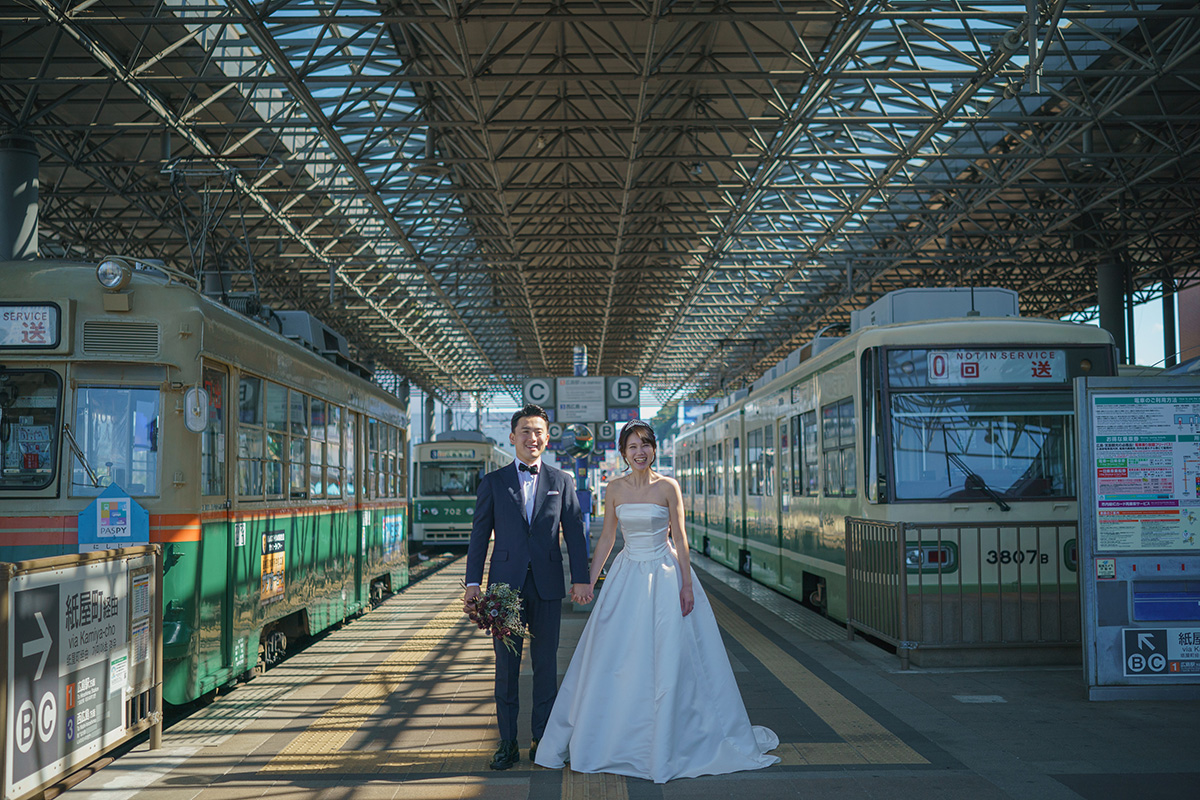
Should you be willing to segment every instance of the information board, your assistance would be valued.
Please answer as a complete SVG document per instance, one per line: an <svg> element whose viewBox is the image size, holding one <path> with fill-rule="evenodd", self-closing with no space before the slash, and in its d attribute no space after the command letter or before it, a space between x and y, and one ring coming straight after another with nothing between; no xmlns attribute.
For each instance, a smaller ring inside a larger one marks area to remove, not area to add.
<svg viewBox="0 0 1200 800"><path fill-rule="evenodd" d="M1089 699L1153 699L1200 698L1200 527L1196 518L1200 515L1200 378L1076 378L1075 407L1078 425L1079 503L1079 573L1085 668Z"/></svg>
<svg viewBox="0 0 1200 800"><path fill-rule="evenodd" d="M117 558L43 571L16 574L8 583L10 612L5 751L5 796L21 795L89 760L126 736L126 699L142 690L153 661L153 555L128 559Z"/></svg>

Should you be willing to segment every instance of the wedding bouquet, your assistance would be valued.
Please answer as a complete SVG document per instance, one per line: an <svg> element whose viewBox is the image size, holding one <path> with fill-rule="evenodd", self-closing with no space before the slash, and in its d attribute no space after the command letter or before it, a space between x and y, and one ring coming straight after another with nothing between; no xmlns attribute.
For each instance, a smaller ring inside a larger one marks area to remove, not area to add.
<svg viewBox="0 0 1200 800"><path fill-rule="evenodd" d="M487 590L468 604L468 616L480 629L485 631L515 654L516 650L515 639L529 638L531 634L521 616L521 598L518 590L505 583L488 584Z"/></svg>

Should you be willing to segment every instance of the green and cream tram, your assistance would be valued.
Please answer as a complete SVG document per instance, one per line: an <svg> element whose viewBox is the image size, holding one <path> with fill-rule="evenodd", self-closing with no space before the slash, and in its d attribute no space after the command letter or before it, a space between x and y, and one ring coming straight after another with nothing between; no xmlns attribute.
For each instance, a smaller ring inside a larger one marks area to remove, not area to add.
<svg viewBox="0 0 1200 800"><path fill-rule="evenodd" d="M983 595L998 582L1028 582L1030 575L1053 576L1055 585L1075 586L1075 542L1020 531L1023 524L1073 525L1077 513L1072 381L1077 376L1115 374L1115 351L1110 334L1094 326L1018 317L1016 294L1006 290L965 290L902 290L857 313L849 335L816 339L763 376L753 389L725 398L707 417L683 430L676 441L677 474L683 486L690 543L705 554L843 622L847 617L847 518L906 524L1009 531L984 547L949 538L909 541L905 555L910 587L925 579L920 592L954 572L955 586ZM955 318L925 320L931 312Z"/></svg>
<svg viewBox="0 0 1200 800"><path fill-rule="evenodd" d="M182 704L281 658L290 639L318 632L360 611L382 592L407 584L407 416L400 399L368 380L339 348L318 353L339 337L305 314L306 327L323 330L323 342L304 345L199 294L193 279L171 269L110 258L100 265L41 261L0 264L6 286L0 308L0 557L9 562L103 547L79 520L86 506L114 491L148 511L147 540L164 546L164 700Z"/></svg>
<svg viewBox="0 0 1200 800"><path fill-rule="evenodd" d="M447 431L436 435L434 441L416 444L413 449L413 475L412 498L413 542L429 544L466 544L469 540L478 485L483 475L512 460L512 455L499 448L494 440L477 431Z"/></svg>

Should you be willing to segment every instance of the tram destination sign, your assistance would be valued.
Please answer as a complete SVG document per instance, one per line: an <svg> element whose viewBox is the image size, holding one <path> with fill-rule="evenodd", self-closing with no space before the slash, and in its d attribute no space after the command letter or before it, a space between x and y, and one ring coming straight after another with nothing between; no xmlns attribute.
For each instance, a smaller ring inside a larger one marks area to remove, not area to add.
<svg viewBox="0 0 1200 800"><path fill-rule="evenodd" d="M60 322L61 316L59 307L51 303L32 305L0 304L0 349L52 349L58 346L60 339Z"/></svg>
<svg viewBox="0 0 1200 800"><path fill-rule="evenodd" d="M997 384L1065 383L1069 377L1065 351L1040 348L1016 349L989 349L936 350L927 352L928 379L931 384L952 385Z"/></svg>

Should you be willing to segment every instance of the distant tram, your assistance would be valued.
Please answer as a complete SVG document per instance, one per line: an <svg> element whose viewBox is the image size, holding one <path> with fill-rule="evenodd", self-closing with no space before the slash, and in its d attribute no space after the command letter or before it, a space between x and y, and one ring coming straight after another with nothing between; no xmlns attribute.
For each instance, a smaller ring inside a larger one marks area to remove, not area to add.
<svg viewBox="0 0 1200 800"><path fill-rule="evenodd" d="M1110 334L1094 326L1018 317L1016 294L1007 290L900 290L855 314L851 332L843 337L820 337L771 371L751 391L737 393L702 420L684 429L676 440L676 470L682 485L692 547L842 622L847 618L846 517L892 522L1013 526L1034 521L1072 523L1076 517L1077 470L1075 459L1072 378L1116 374L1116 354ZM1075 586L1075 540L1058 547L1033 547L1011 539L980 553L911 542L906 557L910 586L921 573L957 574L965 585L981 586L992 572L1029 559L1032 572L1057 575ZM925 320L931 313L958 318Z"/></svg>
<svg viewBox="0 0 1200 800"><path fill-rule="evenodd" d="M338 337L301 311L302 321L325 336L310 349L199 294L191 277L169 269L109 258L100 265L42 261L0 264L5 285L0 318L0 559L12 562L106 546L80 523L81 513L101 495L116 492L149 512L148 542L164 546L164 700L182 704L282 659L290 639L318 632L361 611L376 597L407 584L407 417L401 400L367 380L330 342Z"/></svg>
<svg viewBox="0 0 1200 800"><path fill-rule="evenodd" d="M495 441L477 431L447 431L436 435L435 441L416 444L413 449L413 484L412 488L413 524L412 539L414 543L433 544L466 544L469 540L477 488L483 475L512 460L512 456L499 447Z"/></svg>

